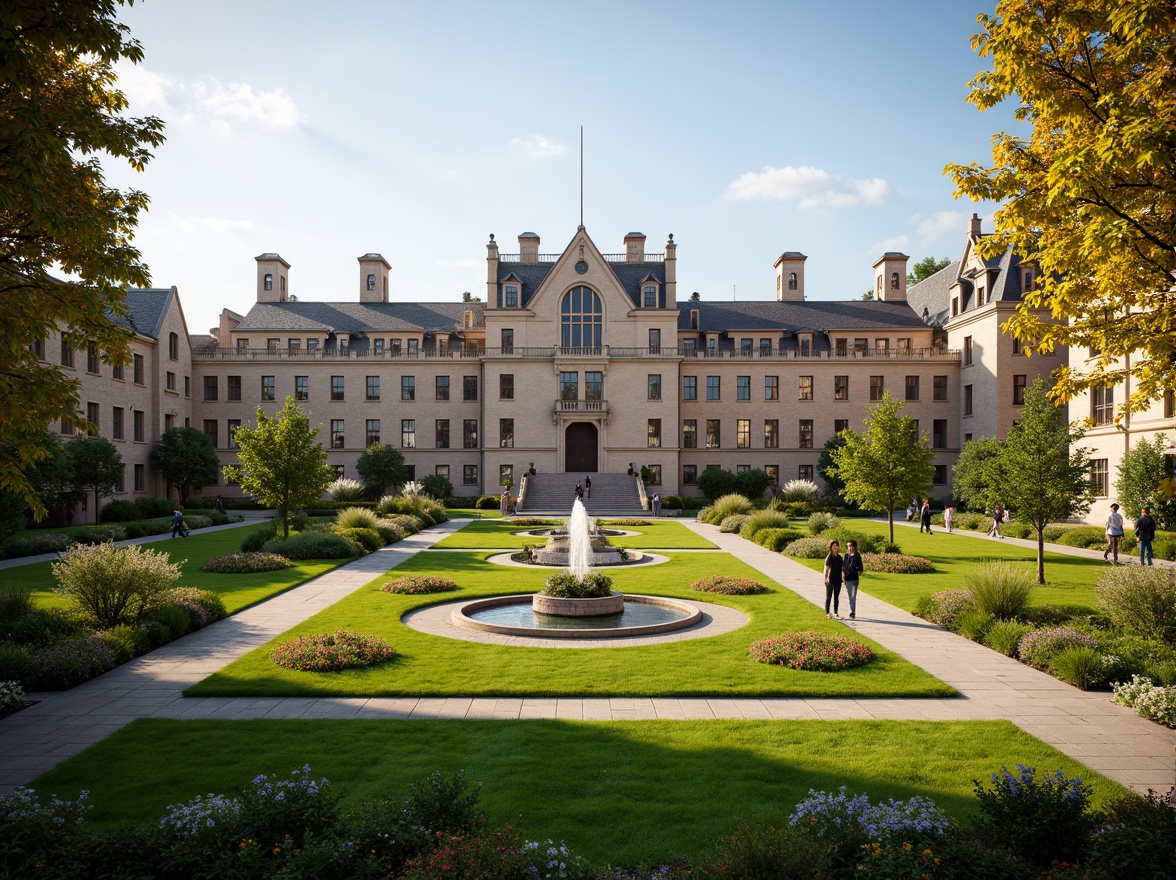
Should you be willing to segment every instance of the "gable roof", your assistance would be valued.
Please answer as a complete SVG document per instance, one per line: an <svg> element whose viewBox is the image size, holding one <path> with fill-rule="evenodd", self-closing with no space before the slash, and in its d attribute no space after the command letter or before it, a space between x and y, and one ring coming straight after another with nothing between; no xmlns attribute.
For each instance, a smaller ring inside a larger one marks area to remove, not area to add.
<svg viewBox="0 0 1176 880"><path fill-rule="evenodd" d="M774 301L714 302L685 300L676 304L679 311L678 330L691 331L690 312L697 309L699 316L697 332L774 331L786 333L805 332L823 333L830 330L919 329L925 326L918 315L907 303L874 301L802 301L788 302Z"/></svg>
<svg viewBox="0 0 1176 880"><path fill-rule="evenodd" d="M172 299L176 294L176 288L130 289L126 291L125 302L129 313L127 317L114 316L113 320L119 325L149 338L157 339Z"/></svg>
<svg viewBox="0 0 1176 880"><path fill-rule="evenodd" d="M483 303L450 302L440 303L374 303L297 301L273 303L256 303L234 330L241 331L364 332L452 332L462 325L466 311L475 311L480 322Z"/></svg>

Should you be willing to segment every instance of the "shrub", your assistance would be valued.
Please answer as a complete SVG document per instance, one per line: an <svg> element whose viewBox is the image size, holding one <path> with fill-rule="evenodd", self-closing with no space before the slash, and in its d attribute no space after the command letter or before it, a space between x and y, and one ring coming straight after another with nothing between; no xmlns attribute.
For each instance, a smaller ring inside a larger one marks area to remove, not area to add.
<svg viewBox="0 0 1176 880"><path fill-rule="evenodd" d="M1118 566L1105 571L1099 579L1095 587L1099 607L1106 612L1116 627L1159 641L1171 641L1176 639L1176 580L1165 568L1148 566Z"/></svg>
<svg viewBox="0 0 1176 880"><path fill-rule="evenodd" d="M31 665L28 653L26 649L14 643L6 641L0 641L0 680L13 680L28 683L30 679Z"/></svg>
<svg viewBox="0 0 1176 880"><path fill-rule="evenodd" d="M202 567L203 571L225 574L246 574L286 569L292 566L291 560L276 554L254 552L246 553L236 553L215 557Z"/></svg>
<svg viewBox="0 0 1176 880"><path fill-rule="evenodd" d="M261 549L267 553L276 553L292 560L317 559L336 559L360 556L364 553L362 546L342 535L320 532L306 531L285 539L276 536L265 542Z"/></svg>
<svg viewBox="0 0 1176 880"><path fill-rule="evenodd" d="M952 627L953 631L970 640L982 642L988 630L995 620L993 616L985 613L978 608L973 608L966 611L957 618Z"/></svg>
<svg viewBox="0 0 1176 880"><path fill-rule="evenodd" d="M825 559L828 554L828 542L824 538L814 537L795 539L784 548L784 554L795 558L816 559Z"/></svg>
<svg viewBox="0 0 1176 880"><path fill-rule="evenodd" d="M368 667L394 659L398 655L389 645L378 637L349 632L341 629L331 633L326 633L297 638L280 644L271 656L274 662L283 667L295 670L319 672Z"/></svg>
<svg viewBox="0 0 1176 880"><path fill-rule="evenodd" d="M491 495L483 495L478 498L474 505L476 509L483 510L489 510L500 509L500 497Z"/></svg>
<svg viewBox="0 0 1176 880"><path fill-rule="evenodd" d="M520 832L509 824L499 829L481 829L472 833L462 833L450 835L437 835L436 846L417 857L408 861L401 876L402 880L431 880L438 877L467 878L503 878L528 876L523 855L523 848L526 843Z"/></svg>
<svg viewBox="0 0 1176 880"><path fill-rule="evenodd" d="M379 520L377 513L373 510L361 507L351 507L340 510L336 516L336 526L342 530L360 528L371 529L375 527Z"/></svg>
<svg viewBox="0 0 1176 880"><path fill-rule="evenodd" d="M442 501L453 494L453 487L451 481L446 477L435 473L426 475L421 479L422 489L423 493L438 501Z"/></svg>
<svg viewBox="0 0 1176 880"><path fill-rule="evenodd" d="M792 527L788 517L778 510L764 509L751 514L741 530L741 536L749 540L756 541L756 534L765 529L780 529Z"/></svg>
<svg viewBox="0 0 1176 880"><path fill-rule="evenodd" d="M1051 777L1037 779L1035 769L1018 764L1016 776L1003 766L1001 772L992 774L993 786L990 790L978 781L973 784L981 812L977 826L1027 861L1043 866L1058 862L1074 863L1082 858L1094 820L1087 810L1089 795L1079 778L1067 779L1060 769Z"/></svg>
<svg viewBox="0 0 1176 880"><path fill-rule="evenodd" d="M115 659L103 640L97 636L85 636L74 639L55 643L29 652L29 672L31 688L39 690L59 690L71 688L116 666Z"/></svg>
<svg viewBox="0 0 1176 880"><path fill-rule="evenodd" d="M732 515L745 514L749 515L755 511L751 502L743 495L736 493L729 493L717 498L712 505L713 511L711 515L713 523L718 523L727 517Z"/></svg>
<svg viewBox="0 0 1176 880"><path fill-rule="evenodd" d="M728 880L747 880L751 878L774 878L784 880L831 876L831 866L825 842L802 827L787 827L780 829L768 826L752 824L745 820L740 822L735 831L718 839L702 850L694 867L693 876L704 878L724 878Z"/></svg>
<svg viewBox="0 0 1176 880"><path fill-rule="evenodd" d="M446 521L447 515L443 506L425 494L408 494L406 485L406 494L399 497L381 499L378 509L381 514L396 513L415 516L427 526Z"/></svg>
<svg viewBox="0 0 1176 880"><path fill-rule="evenodd" d="M20 617L34 610L35 604L30 590L26 587L19 585L2 585L0 589L0 625Z"/></svg>
<svg viewBox="0 0 1176 880"><path fill-rule="evenodd" d="M112 500L101 508L100 522L128 522L140 518L139 511L134 502L127 500Z"/></svg>
<svg viewBox="0 0 1176 880"><path fill-rule="evenodd" d="M933 564L925 558L895 553L862 553L864 571L906 574L914 574L931 573L935 570Z"/></svg>
<svg viewBox="0 0 1176 880"><path fill-rule="evenodd" d="M76 530L71 539L71 545L92 545L106 542L123 540L127 537L125 529L119 526L89 526Z"/></svg>
<svg viewBox="0 0 1176 880"><path fill-rule="evenodd" d="M136 619L158 604L162 596L180 577L180 566L169 563L169 554L156 552L137 545L118 547L108 543L89 547L75 547L52 565L52 570L59 583L57 590L105 628Z"/></svg>
<svg viewBox="0 0 1176 880"><path fill-rule="evenodd" d="M57 553L67 550L70 544L70 539L67 535L55 533L35 534L13 535L4 540L3 545L4 557L8 559L48 553Z"/></svg>
<svg viewBox="0 0 1176 880"><path fill-rule="evenodd" d="M759 640L753 643L749 649L750 657L759 662L790 667L794 669L810 671L835 671L863 666L874 658L869 648L853 638L832 634L809 631L791 633Z"/></svg>
<svg viewBox="0 0 1176 880"><path fill-rule="evenodd" d="M169 591L166 597L167 602L199 606L208 618L205 624L218 621L228 616L223 601L219 595L213 591L191 587L177 587Z"/></svg>
<svg viewBox="0 0 1176 880"><path fill-rule="evenodd" d="M805 527L809 534L813 536L817 536L830 529L838 529L841 525L841 521L834 515L827 512L818 511L812 513L809 517Z"/></svg>
<svg viewBox="0 0 1176 880"><path fill-rule="evenodd" d="M755 542L774 552L782 552L788 544L799 539L800 534L797 530L789 528L768 528L755 531Z"/></svg>
<svg viewBox="0 0 1176 880"><path fill-rule="evenodd" d="M988 629L985 635L985 640L989 647L996 651L1010 657L1016 657L1018 644L1022 636L1032 629L1028 625L1012 620L996 620Z"/></svg>
<svg viewBox="0 0 1176 880"><path fill-rule="evenodd" d="M974 608L974 600L969 590L950 590L932 594L930 620L948 629L953 629L956 622L964 613Z"/></svg>
<svg viewBox="0 0 1176 880"><path fill-rule="evenodd" d="M101 637L118 663L125 663L134 657L138 652L142 640L136 627L125 624L121 624L101 634Z"/></svg>
<svg viewBox="0 0 1176 880"><path fill-rule="evenodd" d="M1106 665L1100 652L1094 648L1083 646L1062 649L1053 655L1049 670L1060 679L1083 690L1088 690L1105 684Z"/></svg>
<svg viewBox="0 0 1176 880"><path fill-rule="evenodd" d="M415 534L421 530L424 526L423 522L415 516L399 514L392 514L384 518L381 522L387 522L400 529L403 535L410 535Z"/></svg>
<svg viewBox="0 0 1176 880"><path fill-rule="evenodd" d="M430 833L467 831L481 827L485 822L485 817L477 808L481 783L471 791L463 770L447 780L439 771L434 771L419 782L411 783L409 796L404 806L404 816L409 823L427 829Z"/></svg>
<svg viewBox="0 0 1176 880"><path fill-rule="evenodd" d="M838 540L842 554L846 551L848 541L853 540L857 542L858 548L860 553L900 552L897 547L889 549L886 540L885 536L859 533L842 526L825 530L820 537L827 542L831 540Z"/></svg>
<svg viewBox="0 0 1176 880"><path fill-rule="evenodd" d="M1098 643L1093 638L1066 627L1057 627L1030 631L1022 637L1018 645L1019 658L1028 664L1041 669L1048 669L1055 655L1063 649L1082 646L1096 648Z"/></svg>
<svg viewBox="0 0 1176 880"><path fill-rule="evenodd" d="M766 586L754 580L716 575L711 575L692 584L689 588L694 591L716 593L730 595L749 595L770 592Z"/></svg>
<svg viewBox="0 0 1176 880"><path fill-rule="evenodd" d="M663 497L662 502L662 508L665 510L682 510L684 506L683 500L680 496L674 495L668 495Z"/></svg>
<svg viewBox="0 0 1176 880"><path fill-rule="evenodd" d="M367 552L375 552L384 546L384 540L374 528L348 528L339 530L337 534L356 542Z"/></svg>
<svg viewBox="0 0 1176 880"><path fill-rule="evenodd" d="M1067 528L1057 539L1057 543L1067 546L1086 548L1105 546L1106 538L1104 530L1098 527L1088 526L1078 526Z"/></svg>
<svg viewBox="0 0 1176 880"><path fill-rule="evenodd" d="M1029 524L1017 522L1010 522L1002 524L999 531L1003 536L1021 539L1028 539L1035 536L1035 532Z"/></svg>
<svg viewBox="0 0 1176 880"><path fill-rule="evenodd" d="M178 639L191 630L191 618L186 609L182 608L175 604L169 604L154 609L148 613L148 619L163 626L169 635L169 640Z"/></svg>
<svg viewBox="0 0 1176 880"><path fill-rule="evenodd" d="M1169 727L1176 727L1176 687L1165 687L1154 684L1151 679L1139 676L1132 676L1131 682L1125 684L1113 683L1114 702L1137 710L1138 714Z"/></svg>
<svg viewBox="0 0 1176 880"><path fill-rule="evenodd" d="M596 598L610 595L612 579L598 571L590 572L581 580L577 580L575 576L565 571L550 576L546 579L544 593L550 596L558 598Z"/></svg>
<svg viewBox="0 0 1176 880"><path fill-rule="evenodd" d="M458 585L452 580L435 576L406 576L385 583L381 588L384 592L407 595L417 595L452 591L458 589Z"/></svg>
<svg viewBox="0 0 1176 880"><path fill-rule="evenodd" d="M395 543L403 539L404 533L400 527L391 521L384 519L379 519L374 527L374 529L380 536L385 545Z"/></svg>
<svg viewBox="0 0 1176 880"><path fill-rule="evenodd" d="M1004 561L988 560L968 569L965 575L965 585L971 592L977 608L985 613L1001 619L1014 619L1020 616L1029 601L1034 585L1034 575L1027 566Z"/></svg>
<svg viewBox="0 0 1176 880"><path fill-rule="evenodd" d="M36 609L10 622L5 628L10 639L20 644L33 645L45 645L77 634L78 628L74 621L58 610L49 610Z"/></svg>
<svg viewBox="0 0 1176 880"><path fill-rule="evenodd" d="M727 533L739 533L750 517L744 514L735 514L724 518L720 524L720 532Z"/></svg>
<svg viewBox="0 0 1176 880"><path fill-rule="evenodd" d="M326 490L330 495L333 501L343 502L356 501L362 499L364 492L364 485L357 480L343 477L335 480L327 486Z"/></svg>
<svg viewBox="0 0 1176 880"><path fill-rule="evenodd" d="M953 528L956 528L973 531L986 531L991 525L991 518L981 514L971 513L957 513L953 519Z"/></svg>
<svg viewBox="0 0 1176 880"><path fill-rule="evenodd" d="M277 536L278 527L276 521L272 521L267 524L262 526L251 532L243 539L241 546L241 552L248 553L260 551L266 543Z"/></svg>
<svg viewBox="0 0 1176 880"><path fill-rule="evenodd" d="M1098 825L1084 865L1094 876L1129 877L1135 880L1159 880L1170 876L1172 830L1174 822L1173 805L1162 795L1149 791L1145 798L1132 794L1111 803L1098 816Z"/></svg>
<svg viewBox="0 0 1176 880"><path fill-rule="evenodd" d="M14 680L0 680L0 717L5 713L11 712L22 707L24 703L24 691L19 682Z"/></svg>
<svg viewBox="0 0 1176 880"><path fill-rule="evenodd" d="M170 517L174 509L174 502L164 499L146 496L137 498L133 501L138 512L139 518L148 519Z"/></svg>

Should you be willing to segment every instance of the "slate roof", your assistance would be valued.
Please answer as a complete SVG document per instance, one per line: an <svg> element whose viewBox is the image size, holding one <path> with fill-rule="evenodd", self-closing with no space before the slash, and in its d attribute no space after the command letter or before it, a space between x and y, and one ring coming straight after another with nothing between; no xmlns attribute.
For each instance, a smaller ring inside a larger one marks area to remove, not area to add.
<svg viewBox="0 0 1176 880"><path fill-rule="evenodd" d="M157 339L172 298L176 292L175 287L162 289L129 289L126 293L125 301L129 312L129 320L121 317L113 317L116 323L149 338Z"/></svg>
<svg viewBox="0 0 1176 880"><path fill-rule="evenodd" d="M612 272L634 306L641 306L641 284L651 277L664 287L665 279L665 262L642 262L638 263L618 262L604 263ZM528 308L532 298L554 267L555 263L527 263L499 261L497 282L501 283L513 274L521 284L521 307Z"/></svg>
<svg viewBox="0 0 1176 880"><path fill-rule="evenodd" d="M951 286L957 281L961 262L957 260L917 284L908 287L907 298L915 314L922 316L925 307L928 315L927 322L932 327L944 326L950 315Z"/></svg>
<svg viewBox="0 0 1176 880"><path fill-rule="evenodd" d="M785 333L804 331L823 333L832 329L916 329L924 326L919 316L907 303L871 301L812 301L780 302L776 301L714 302L685 300L675 303L679 311L678 329L691 331L690 316L692 309L699 312L698 333L733 331L775 331Z"/></svg>
<svg viewBox="0 0 1176 880"><path fill-rule="evenodd" d="M997 257L983 260L987 271L970 279L960 277L961 261L955 262L919 283L908 288L908 300L917 314L922 315L924 307L927 311L927 323L932 326L943 326L951 317L952 286L959 282L959 310L961 314L975 307L975 288L981 284L988 287L988 301L1019 302L1022 297L1022 275L1019 257L1010 247Z"/></svg>
<svg viewBox="0 0 1176 880"><path fill-rule="evenodd" d="M411 303L399 302L377 303L296 301L298 302L256 303L235 329L242 331L315 331L359 333L366 332L426 331L450 333L463 324L465 310L473 310L479 316L484 304L459 302L433 303Z"/></svg>

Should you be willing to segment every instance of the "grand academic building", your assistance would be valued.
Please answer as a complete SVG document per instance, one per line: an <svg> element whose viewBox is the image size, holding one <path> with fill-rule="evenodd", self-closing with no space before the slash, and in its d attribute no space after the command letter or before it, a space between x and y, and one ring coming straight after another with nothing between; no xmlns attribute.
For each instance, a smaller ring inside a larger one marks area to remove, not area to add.
<svg viewBox="0 0 1176 880"><path fill-rule="evenodd" d="M1007 253L991 261L974 254L982 233L974 216L959 261L907 290L907 255L886 252L872 265L874 300L808 300L804 254L790 250L764 262L764 299L722 303L679 291L673 235L656 251L639 232L625 234L619 252L604 252L581 226L558 252L543 253L539 236L525 231L509 254L492 237L486 246L486 288L481 302L394 302L389 296L393 268L378 252L359 256L355 296L339 301L312 301L322 291L297 291L291 264L275 252L256 257L256 300L245 315L226 308L211 335L188 332L176 288L130 292L135 363L119 369L61 347L60 365L81 379L81 409L122 451L128 474L118 498L167 492L146 464L151 445L170 426L189 425L205 431L224 463L235 463L234 432L261 408L272 414L291 396L307 412L340 475L357 477L356 462L365 447L378 441L400 448L414 476L446 475L458 495L496 494L506 476L517 484L528 469L571 476L646 470L648 493L696 495L699 473L708 468L763 469L775 480L813 479L824 442L843 429L862 430L870 407L889 391L934 451L936 498L950 497L951 466L968 438L1004 435L1017 418L1025 387L1067 361L1068 352L1028 353L999 329L1034 283L1036 268ZM1175 426L1169 401L1165 415L1140 429L1150 432ZM222 484L204 492L234 496L238 489ZM53 362L56 340L47 340L40 355Z"/></svg>

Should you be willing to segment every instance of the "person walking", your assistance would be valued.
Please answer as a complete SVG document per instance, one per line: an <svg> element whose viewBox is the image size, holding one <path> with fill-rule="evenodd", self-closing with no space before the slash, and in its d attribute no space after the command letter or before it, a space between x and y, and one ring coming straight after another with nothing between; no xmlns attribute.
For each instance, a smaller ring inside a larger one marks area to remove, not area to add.
<svg viewBox="0 0 1176 880"><path fill-rule="evenodd" d="M1104 561L1110 557L1111 564L1115 565L1119 564L1118 556L1124 532L1124 519L1119 512L1119 506L1116 502L1111 504L1111 512L1106 519L1105 528L1107 540L1107 547L1104 553Z"/></svg>
<svg viewBox="0 0 1176 880"><path fill-rule="evenodd" d="M839 551L840 546L838 540L831 540L828 546L828 554L824 563L824 580L826 592L825 605L826 619L839 617L839 600L843 575L843 561ZM829 612L832 603L832 613Z"/></svg>
<svg viewBox="0 0 1176 880"><path fill-rule="evenodd" d="M949 534L953 531L954 515L954 506L949 502L944 511L944 522L946 530Z"/></svg>
<svg viewBox="0 0 1176 880"><path fill-rule="evenodd" d="M920 535L925 528L928 535L932 534L931 525L932 514L929 499L925 499L921 510L920 519Z"/></svg>
<svg viewBox="0 0 1176 880"><path fill-rule="evenodd" d="M842 571L849 607L849 619L856 620L856 600L858 591L860 575L864 570L864 561L858 551L857 542L853 540L847 540L847 551L843 559Z"/></svg>
<svg viewBox="0 0 1176 880"><path fill-rule="evenodd" d="M660 517L662 502L660 494L655 492L654 496L652 498L652 507L655 517Z"/></svg>
<svg viewBox="0 0 1176 880"><path fill-rule="evenodd" d="M218 495L215 500L214 507L217 512L223 514L225 510L223 501L222 497Z"/></svg>
<svg viewBox="0 0 1176 880"><path fill-rule="evenodd" d="M508 515L510 506L510 496L508 488L504 487L500 497L500 512L501 516L505 517Z"/></svg>
<svg viewBox="0 0 1176 880"><path fill-rule="evenodd" d="M574 492L575 498L578 500L583 500L584 492L581 483L577 482Z"/></svg>
<svg viewBox="0 0 1176 880"><path fill-rule="evenodd" d="M1155 537L1156 525L1154 519L1150 516L1148 507L1143 507L1140 515L1135 524L1135 535L1139 546L1140 558L1140 565L1154 566L1153 542Z"/></svg>
<svg viewBox="0 0 1176 880"><path fill-rule="evenodd" d="M584 480L584 485L587 499L590 500L591 498L592 482L590 476L587 474Z"/></svg>
<svg viewBox="0 0 1176 880"><path fill-rule="evenodd" d="M177 534L181 537L187 537L187 531L185 527L183 513L181 508L178 505L174 510L171 537L175 538Z"/></svg>
<svg viewBox="0 0 1176 880"><path fill-rule="evenodd" d="M993 510L991 527L988 533L988 537L1003 538L999 531L1003 520L1003 516L1001 507L998 503Z"/></svg>

